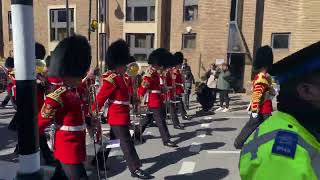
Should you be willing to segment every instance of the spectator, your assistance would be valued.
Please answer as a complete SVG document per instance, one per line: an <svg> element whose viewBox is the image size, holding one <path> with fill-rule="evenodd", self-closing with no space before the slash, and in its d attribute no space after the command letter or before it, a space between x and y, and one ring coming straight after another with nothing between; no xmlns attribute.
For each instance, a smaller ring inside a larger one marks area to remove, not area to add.
<svg viewBox="0 0 320 180"><path fill-rule="evenodd" d="M209 87L213 96L213 102L217 101L216 100L217 86L217 80L218 76L217 72L217 68L216 64L212 64L211 63L210 70L206 72L205 77L206 75L206 83L208 87L208 89Z"/></svg>
<svg viewBox="0 0 320 180"><path fill-rule="evenodd" d="M230 99L229 96L229 92L231 88L231 83L230 85L231 78L231 74L229 70L228 64L224 63L222 66L221 70L219 70L217 71L218 75L217 88L219 92L220 100L220 106L216 111L228 112L229 110L229 103ZM223 106L225 102L225 109Z"/></svg>
<svg viewBox="0 0 320 180"><path fill-rule="evenodd" d="M15 102L13 98L13 90L15 78L14 77L14 59L12 57L8 57L5 62L5 67L7 70L8 78L9 80L7 88L7 94L0 106L0 107L5 108L7 104L8 104L11 99L14 106L15 104Z"/></svg>
<svg viewBox="0 0 320 180"><path fill-rule="evenodd" d="M184 79L184 86L185 90L184 97L185 104L187 109L189 109L190 96L192 87L192 84L196 84L195 83L194 77L192 73L191 68L188 64L187 61L187 59L184 59L184 62L182 66L182 72Z"/></svg>

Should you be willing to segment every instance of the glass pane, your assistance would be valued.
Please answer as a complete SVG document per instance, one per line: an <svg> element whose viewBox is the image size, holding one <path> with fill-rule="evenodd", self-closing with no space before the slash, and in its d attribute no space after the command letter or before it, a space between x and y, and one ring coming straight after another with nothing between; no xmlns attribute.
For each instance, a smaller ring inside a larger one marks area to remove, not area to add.
<svg viewBox="0 0 320 180"><path fill-rule="evenodd" d="M9 41L12 41L12 29L9 29Z"/></svg>
<svg viewBox="0 0 320 180"><path fill-rule="evenodd" d="M64 10L59 10L58 13L58 22L66 22L66 11Z"/></svg>
<svg viewBox="0 0 320 180"><path fill-rule="evenodd" d="M148 20L147 16L148 8L146 7L135 7L134 10L134 21L146 21Z"/></svg>
<svg viewBox="0 0 320 180"><path fill-rule="evenodd" d="M126 20L128 21L132 21L133 20L131 15L132 11L132 8L131 7L127 7L126 10Z"/></svg>
<svg viewBox="0 0 320 180"><path fill-rule="evenodd" d="M273 48L278 49L288 49L289 47L289 35L287 34L273 34Z"/></svg>
<svg viewBox="0 0 320 180"><path fill-rule="evenodd" d="M138 48L147 48L146 45L146 35L144 34L136 34L135 37L135 47Z"/></svg>
<svg viewBox="0 0 320 180"><path fill-rule="evenodd" d="M50 10L50 16L51 22L54 22L54 17L55 11L54 10Z"/></svg>
<svg viewBox="0 0 320 180"><path fill-rule="evenodd" d="M69 15L72 23L73 21L74 23L74 9L70 9L70 14Z"/></svg>
<svg viewBox="0 0 320 180"><path fill-rule="evenodd" d="M130 47L131 47L131 43L130 38L131 34L126 33L126 41L129 46Z"/></svg>
<svg viewBox="0 0 320 180"><path fill-rule="evenodd" d="M196 35L194 34L190 35L184 35L183 38L183 44L184 48L188 49L192 49L196 47Z"/></svg>
<svg viewBox="0 0 320 180"><path fill-rule="evenodd" d="M154 21L155 19L155 6L151 6L150 9L150 21Z"/></svg>
<svg viewBox="0 0 320 180"><path fill-rule="evenodd" d="M61 41L63 40L63 39L67 37L67 29L65 28L59 28L57 29L58 33L58 39L56 40Z"/></svg>
<svg viewBox="0 0 320 180"><path fill-rule="evenodd" d="M151 46L150 48L154 48L154 34L150 35L151 37L151 44L150 42Z"/></svg>
<svg viewBox="0 0 320 180"><path fill-rule="evenodd" d="M55 28L51 28L50 31L50 41L55 41L56 39L55 35L56 33Z"/></svg>
<svg viewBox="0 0 320 180"><path fill-rule="evenodd" d="M11 10L10 12L9 10L8 15L8 23L9 25L12 24L12 23Z"/></svg>
<svg viewBox="0 0 320 180"><path fill-rule="evenodd" d="M195 20L195 18L197 14L197 6L186 6L185 9L185 21L191 21Z"/></svg>
<svg viewBox="0 0 320 180"><path fill-rule="evenodd" d="M137 62L138 61L147 61L147 55L145 54L134 54L134 56Z"/></svg>
<svg viewBox="0 0 320 180"><path fill-rule="evenodd" d="M237 0L231 0L231 8L230 17L230 21L235 21L236 20L237 6Z"/></svg>

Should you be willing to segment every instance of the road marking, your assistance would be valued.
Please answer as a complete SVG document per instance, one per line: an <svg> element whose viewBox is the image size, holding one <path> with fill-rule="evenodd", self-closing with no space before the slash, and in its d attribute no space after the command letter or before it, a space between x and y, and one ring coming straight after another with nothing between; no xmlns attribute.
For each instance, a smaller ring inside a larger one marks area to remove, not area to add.
<svg viewBox="0 0 320 180"><path fill-rule="evenodd" d="M190 147L189 150L191 152L199 152L201 148L201 143L193 142Z"/></svg>
<svg viewBox="0 0 320 180"><path fill-rule="evenodd" d="M212 117L208 116L203 118L205 120L210 120L214 118Z"/></svg>
<svg viewBox="0 0 320 180"><path fill-rule="evenodd" d="M202 138L206 137L206 131L198 131L197 133L197 137Z"/></svg>
<svg viewBox="0 0 320 180"><path fill-rule="evenodd" d="M204 123L200 125L202 126L200 127L205 128L209 128L211 124L209 123Z"/></svg>
<svg viewBox="0 0 320 180"><path fill-rule="evenodd" d="M14 153L15 147L11 147L13 148L8 148L0 151L0 156L8 155Z"/></svg>
<svg viewBox="0 0 320 180"><path fill-rule="evenodd" d="M247 119L251 118L248 116L230 116L228 117L219 117L222 118L235 119Z"/></svg>
<svg viewBox="0 0 320 180"><path fill-rule="evenodd" d="M212 154L240 154L241 151L207 151L207 153Z"/></svg>
<svg viewBox="0 0 320 180"><path fill-rule="evenodd" d="M178 173L180 175L184 174L187 175L191 175L194 171L196 163L194 162L183 162L180 170Z"/></svg>

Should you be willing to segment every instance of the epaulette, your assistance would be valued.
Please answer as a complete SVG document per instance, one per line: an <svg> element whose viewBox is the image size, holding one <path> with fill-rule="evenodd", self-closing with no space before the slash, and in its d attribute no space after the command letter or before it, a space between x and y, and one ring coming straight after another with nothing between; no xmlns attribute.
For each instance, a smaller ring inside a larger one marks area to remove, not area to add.
<svg viewBox="0 0 320 180"><path fill-rule="evenodd" d="M117 75L114 73L109 74L106 78L105 76L103 79L103 80L108 82L115 86L116 86L115 80L114 79Z"/></svg>
<svg viewBox="0 0 320 180"><path fill-rule="evenodd" d="M254 81L254 85L258 84L262 84L269 85L269 83L265 74L264 73L260 73L256 76L258 76L256 80Z"/></svg>
<svg viewBox="0 0 320 180"><path fill-rule="evenodd" d="M53 92L47 95L47 97L51 99L56 101L57 102L62 105L61 95L68 90L67 89L66 87L61 87L59 88Z"/></svg>

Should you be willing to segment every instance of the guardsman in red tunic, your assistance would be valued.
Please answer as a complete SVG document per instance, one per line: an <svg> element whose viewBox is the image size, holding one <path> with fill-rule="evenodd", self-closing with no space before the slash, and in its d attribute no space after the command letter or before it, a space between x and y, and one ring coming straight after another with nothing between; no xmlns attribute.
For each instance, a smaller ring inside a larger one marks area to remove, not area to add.
<svg viewBox="0 0 320 180"><path fill-rule="evenodd" d="M255 77L253 81L253 91L251 103L251 112L250 120L246 124L236 139L234 143L235 147L240 149L243 145L243 144L249 136L262 122L270 117L273 110L272 105L272 99L275 95L275 91L272 86L272 78L267 72L273 63L273 53L271 47L267 46L264 46L258 49L256 59L254 63L254 67L258 73Z"/></svg>
<svg viewBox="0 0 320 180"><path fill-rule="evenodd" d="M169 53L166 49L160 48L153 51L148 58L148 63L151 65L147 69L145 74L141 85L138 91L138 95L141 99L143 98L149 109L153 114L153 119L155 120L160 132L162 140L164 145L170 147L177 147L177 145L170 140L170 136L168 128L165 119L165 107L161 96L162 90L160 86L160 75L158 71L165 65L163 60L169 57ZM142 134L147 126L150 122L150 118L145 118L141 123Z"/></svg>
<svg viewBox="0 0 320 180"><path fill-rule="evenodd" d="M172 72L173 85L175 90L175 96L176 100L180 102L178 105L181 115L184 120L188 120L189 118L185 109L185 106L182 99L184 91L183 85L184 83L183 77L180 70L181 69L184 58L183 54L181 52L177 52L174 54L175 60L175 67L173 67Z"/></svg>
<svg viewBox="0 0 320 180"><path fill-rule="evenodd" d="M112 43L108 49L107 54L106 63L109 70L103 76L103 81L102 86L97 96L97 102L99 111L103 107L105 103L108 103L107 117L107 121L111 128L110 139L120 139L120 145L123 152L128 167L131 173L131 176L142 179L152 179L153 177L142 170L140 168L142 165L134 146L134 143L131 137L129 130L130 118L128 85L124 75L126 71L126 66L129 62L130 55L129 52L129 48L127 44L124 40L119 40ZM98 155L100 160L103 152L99 151ZM107 158L110 151L109 148L106 155Z"/></svg>
<svg viewBox="0 0 320 180"><path fill-rule="evenodd" d="M167 59L167 64L166 68L164 72L164 76L166 88L166 100L169 105L169 111L171 115L171 119L173 123L175 129L179 129L183 130L184 128L182 124L180 124L176 109L177 105L178 105L174 98L173 86L172 71L174 57L170 52L170 58Z"/></svg>
<svg viewBox="0 0 320 180"><path fill-rule="evenodd" d="M65 39L59 43L53 52L49 69L48 75L54 77L59 77L63 80L63 85L47 96L43 106L38 115L40 136L44 134L45 128L54 123L56 127L54 142L54 157L60 162L54 175L56 179L62 178L61 175L61 168L63 169L67 177L67 179L72 180L88 179L83 162L86 161L86 127L84 118L81 107L81 100L77 88L81 83L82 78L84 77L90 66L91 60L91 48L88 41L84 36L76 35Z"/></svg>

